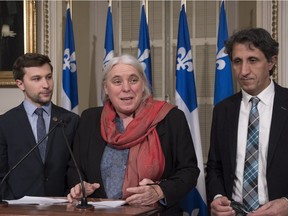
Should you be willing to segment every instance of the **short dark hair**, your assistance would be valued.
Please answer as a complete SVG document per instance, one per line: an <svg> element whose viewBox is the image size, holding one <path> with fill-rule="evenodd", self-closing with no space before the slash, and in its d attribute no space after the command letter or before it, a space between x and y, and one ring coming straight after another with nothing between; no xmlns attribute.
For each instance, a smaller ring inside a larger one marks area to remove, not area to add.
<svg viewBox="0 0 288 216"><path fill-rule="evenodd" d="M233 48L236 43L245 44L246 44L250 47L252 45L256 48L262 51L268 61L270 62L273 56L278 55L279 49L279 43L273 39L270 33L266 30L262 28L247 28L249 29L244 29L237 32L230 37L225 43L225 53L227 53L228 54L230 59L232 60L232 54ZM272 75L275 69L275 64L274 66L270 71L270 75Z"/></svg>
<svg viewBox="0 0 288 216"><path fill-rule="evenodd" d="M27 53L23 55L18 57L14 63L13 66L13 72L14 80L22 80L23 82L23 78L25 74L24 68L31 67L44 66L42 65L47 64L50 66L52 73L53 71L53 66L51 65L51 61L49 57L45 55L37 53Z"/></svg>

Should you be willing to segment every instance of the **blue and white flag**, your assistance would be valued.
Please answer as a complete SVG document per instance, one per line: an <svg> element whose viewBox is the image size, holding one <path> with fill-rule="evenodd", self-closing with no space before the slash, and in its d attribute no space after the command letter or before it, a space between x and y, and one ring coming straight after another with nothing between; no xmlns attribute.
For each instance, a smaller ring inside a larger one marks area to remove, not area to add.
<svg viewBox="0 0 288 216"><path fill-rule="evenodd" d="M65 35L64 50L63 65L62 82L62 86L61 105L66 109L78 114L78 97L77 76L77 72L76 59L74 41L74 37L73 28L70 11L69 3L67 4L66 23Z"/></svg>
<svg viewBox="0 0 288 216"><path fill-rule="evenodd" d="M106 26L105 40L104 49L103 69L104 69L106 65L110 60L110 59L114 57L114 50L113 27L112 16L111 1L109 1L108 9L107 13Z"/></svg>
<svg viewBox="0 0 288 216"><path fill-rule="evenodd" d="M185 9L185 5L182 3L179 22L178 37L177 47L176 64L176 91L175 98L178 108L184 112L190 128L191 133L198 162L198 166L200 170L200 174L198 180L197 186L181 201L181 206L186 214L193 215L198 214L196 215L207 216L208 212L206 201L206 194L203 159L201 142L198 111L196 92L196 88L194 76L194 70L192 58L192 52L190 42L190 38Z"/></svg>
<svg viewBox="0 0 288 216"><path fill-rule="evenodd" d="M139 34L138 49L138 59L143 67L148 81L150 86L150 89L152 89L152 78L151 61L150 42L149 35L149 31L146 17L145 8L145 4L143 0L141 11L140 26Z"/></svg>
<svg viewBox="0 0 288 216"><path fill-rule="evenodd" d="M216 65L215 82L214 91L214 105L215 105L222 100L233 94L233 84L231 67L231 63L228 54L224 53L225 47L225 42L228 38L228 31L227 26L225 9L224 4L224 0L222 0L220 12L220 14L218 32L218 41L217 46Z"/></svg>

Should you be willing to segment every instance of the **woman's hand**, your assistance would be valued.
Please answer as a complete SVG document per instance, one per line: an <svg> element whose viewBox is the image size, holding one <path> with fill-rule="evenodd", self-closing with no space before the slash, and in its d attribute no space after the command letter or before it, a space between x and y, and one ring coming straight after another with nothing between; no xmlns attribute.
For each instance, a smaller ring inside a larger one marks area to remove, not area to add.
<svg viewBox="0 0 288 216"><path fill-rule="evenodd" d="M139 185L140 186L127 188L127 192L133 193L133 195L132 195L127 198L126 197L126 202L131 205L150 205L155 203L160 200L164 198L164 195L162 190L158 184L149 179L143 179L143 180L139 182ZM149 185L149 184L153 184L154 185Z"/></svg>
<svg viewBox="0 0 288 216"><path fill-rule="evenodd" d="M70 203L81 198L82 198L83 194L82 195L81 183L78 184L74 186L74 187L70 189L70 193L67 196L67 198ZM100 184L96 183L91 184L84 181L84 185L86 196L88 196L94 192L94 191L100 187Z"/></svg>

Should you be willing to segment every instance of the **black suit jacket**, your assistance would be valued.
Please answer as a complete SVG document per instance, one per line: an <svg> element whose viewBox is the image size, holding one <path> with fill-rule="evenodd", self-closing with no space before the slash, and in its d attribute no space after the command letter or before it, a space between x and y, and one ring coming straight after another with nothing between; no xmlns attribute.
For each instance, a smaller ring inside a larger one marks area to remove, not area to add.
<svg viewBox="0 0 288 216"><path fill-rule="evenodd" d="M215 106L213 113L213 118L211 132L211 141L207 167L207 173L206 184L208 201L211 202L216 194L221 194L226 196L231 199L235 176L236 164L237 138L240 104L242 97L241 91ZM288 173L286 170L286 166L288 166L288 89L281 87L275 83L275 93L268 148L266 177L267 183L269 200L272 200L283 197L288 197Z"/></svg>
<svg viewBox="0 0 288 216"><path fill-rule="evenodd" d="M38 148L37 148L25 159L21 162L17 168L12 171L4 183L1 189L4 191L4 199L17 199L23 197L24 195L37 196L63 196L67 190L66 181L66 174L70 155L65 142L61 127L57 127L48 137L46 159L45 164L42 162ZM1 182L6 173L10 169L30 150L36 145L36 143L23 103L22 104L14 108L0 116L0 178ZM79 116L53 104L52 105L50 125L50 129L57 123L53 119L53 117L57 117L57 119L70 119L64 129L70 145L72 143L79 121Z"/></svg>
<svg viewBox="0 0 288 216"><path fill-rule="evenodd" d="M157 126L157 130L165 158L165 167L162 179L167 179L160 184L166 198L168 211L166 211L167 215L180 215L179 202L192 188L196 186L199 170L197 166L197 161L192 139L186 119L183 112L176 108L173 108L161 122ZM106 145L105 141L102 139L100 131L100 120L102 109L102 107L88 109L82 113L80 124L75 137L74 148L74 154L81 170L83 174L83 178L90 183L100 183L100 188L96 190L92 197L105 198L107 197L103 186L100 167L103 152ZM79 179L75 170L73 163L71 163L71 167L68 171L69 186L72 187L79 183Z"/></svg>

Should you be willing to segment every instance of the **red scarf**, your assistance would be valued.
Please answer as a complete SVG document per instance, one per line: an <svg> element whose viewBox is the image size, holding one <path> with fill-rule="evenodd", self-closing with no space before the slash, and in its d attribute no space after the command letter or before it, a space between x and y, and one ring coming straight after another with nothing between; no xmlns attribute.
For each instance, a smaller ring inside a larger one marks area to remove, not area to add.
<svg viewBox="0 0 288 216"><path fill-rule="evenodd" d="M115 121L116 113L114 108L110 101L107 101L104 106L101 117L101 135L105 141L116 149L125 149L129 148L129 157L127 163L125 177L122 189L123 193L123 199L130 195L126 192L126 188L138 186L138 184L142 179L147 178L156 181L160 179L163 173L165 165L165 159L156 129L157 124L164 119L168 112L175 106L167 103L164 101L155 101L151 97L144 101L136 111L134 119L128 124L123 134L122 134L117 130Z"/></svg>

